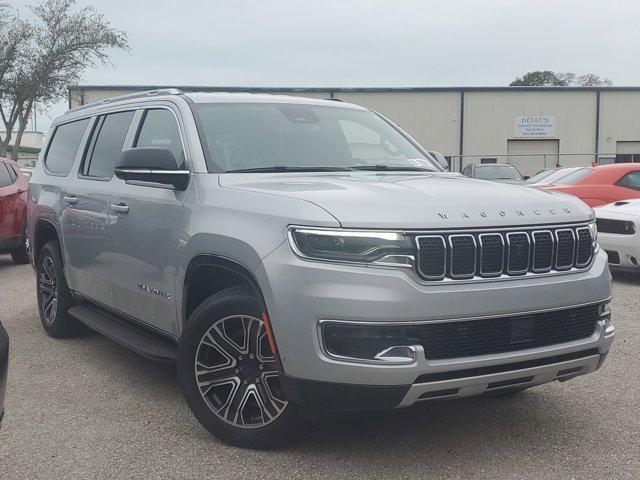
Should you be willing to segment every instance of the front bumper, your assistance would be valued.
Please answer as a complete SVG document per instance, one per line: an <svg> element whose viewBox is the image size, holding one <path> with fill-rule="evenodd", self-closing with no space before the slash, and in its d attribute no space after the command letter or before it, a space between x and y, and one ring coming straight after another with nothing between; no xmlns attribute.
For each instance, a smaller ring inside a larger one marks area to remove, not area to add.
<svg viewBox="0 0 640 480"><path fill-rule="evenodd" d="M610 257L615 260L609 263L611 269L635 271L640 272L640 231L632 235L628 235L605 233L598 233L598 240L602 248L607 252L611 252Z"/></svg>
<svg viewBox="0 0 640 480"><path fill-rule="evenodd" d="M606 329L604 321L599 321L593 335L579 340L543 347L495 354L430 361L419 351L413 363L401 365L382 365L331 358L322 347L318 326L322 320L337 320L378 324L427 322L510 315L516 313L557 309L606 301L610 297L611 279L604 251L598 253L590 269L584 272L490 282L431 284L418 283L409 273L401 270L330 264L303 260L294 255L286 243L264 259L256 273L263 291L285 375L285 393L296 403L319 403L343 405L348 408L349 400L371 396L371 387L376 387L385 400L380 402L381 408L409 405L419 400L449 396L463 396L479 394L489 389L513 387L516 383L502 385L498 383L527 378L526 386L558 379L564 379L596 370L613 342L613 327ZM430 374L438 374L444 379L421 381ZM559 358L551 363L539 364L540 359ZM466 372L448 379L452 372ZM498 366L500 371L481 370Z"/></svg>

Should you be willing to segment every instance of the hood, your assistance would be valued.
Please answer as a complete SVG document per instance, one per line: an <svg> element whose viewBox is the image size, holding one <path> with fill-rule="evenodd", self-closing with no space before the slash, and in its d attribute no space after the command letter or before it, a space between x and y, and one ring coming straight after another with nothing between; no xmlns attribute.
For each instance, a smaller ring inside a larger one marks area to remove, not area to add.
<svg viewBox="0 0 640 480"><path fill-rule="evenodd" d="M343 227L358 228L388 228L411 229L454 228L565 223L584 221L594 217L589 207L575 197L525 187L468 178L455 173L385 172L332 172L328 173L248 173L220 174L219 179L221 187L247 190L305 200L313 203L326 210L338 220Z"/></svg>
<svg viewBox="0 0 640 480"><path fill-rule="evenodd" d="M597 217L606 217L610 218L611 214L631 216L640 216L640 199L630 199L628 200L623 200L599 207L594 208Z"/></svg>

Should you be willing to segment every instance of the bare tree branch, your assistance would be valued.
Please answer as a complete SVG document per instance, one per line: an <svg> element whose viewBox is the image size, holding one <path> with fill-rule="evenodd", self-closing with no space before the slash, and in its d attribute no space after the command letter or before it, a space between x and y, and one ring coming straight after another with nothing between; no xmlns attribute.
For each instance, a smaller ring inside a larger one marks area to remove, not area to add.
<svg viewBox="0 0 640 480"><path fill-rule="evenodd" d="M0 3L0 39L7 39L5 43L0 43L0 107L2 118L8 138L0 139L0 156L5 151L13 129L17 122L16 151L35 103L41 108L63 97L69 84L77 83L86 69L100 65L110 66L109 49L129 50L125 33L112 27L106 19L92 7L75 8L76 0L44 0L31 9L32 19L22 20L16 14L12 14L6 5ZM14 41L12 35L19 31L19 41ZM4 76L2 68L7 65Z"/></svg>

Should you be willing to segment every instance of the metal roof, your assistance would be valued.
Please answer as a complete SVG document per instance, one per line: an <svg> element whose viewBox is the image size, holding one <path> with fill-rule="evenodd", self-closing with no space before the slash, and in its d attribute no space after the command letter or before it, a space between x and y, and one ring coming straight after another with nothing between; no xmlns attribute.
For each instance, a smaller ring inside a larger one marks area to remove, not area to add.
<svg viewBox="0 0 640 480"><path fill-rule="evenodd" d="M424 87L308 87L258 87L236 86L192 86L170 85L73 85L68 88L72 91L102 90L106 91L123 90L141 91L174 88L187 92L235 92L258 93L291 92L324 92L328 93L353 92L458 92L462 91L469 92L477 91L498 92L545 91L551 92L578 91L640 91L640 86L606 86L588 87L570 86L566 87L526 86L521 87L499 86Z"/></svg>

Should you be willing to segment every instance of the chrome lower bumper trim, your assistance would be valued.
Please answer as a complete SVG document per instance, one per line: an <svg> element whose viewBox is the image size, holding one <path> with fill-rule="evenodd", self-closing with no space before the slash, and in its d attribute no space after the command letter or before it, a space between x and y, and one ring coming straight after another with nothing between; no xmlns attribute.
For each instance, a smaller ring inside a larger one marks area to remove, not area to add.
<svg viewBox="0 0 640 480"><path fill-rule="evenodd" d="M593 372L599 367L601 355L597 354L577 359L542 366L486 375L425 383L413 384L398 407L406 407L420 401L442 398L458 398L479 395L489 391L495 391L516 386L534 386L557 380L567 380L576 376Z"/></svg>

